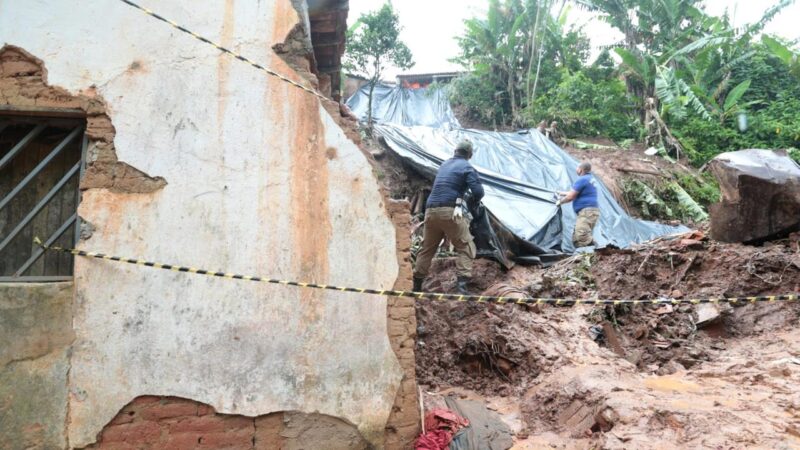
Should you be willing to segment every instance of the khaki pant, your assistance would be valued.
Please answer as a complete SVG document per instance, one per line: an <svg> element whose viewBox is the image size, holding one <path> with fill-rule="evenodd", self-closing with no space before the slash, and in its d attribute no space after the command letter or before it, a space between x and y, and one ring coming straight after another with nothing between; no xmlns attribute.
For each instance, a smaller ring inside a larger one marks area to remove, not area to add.
<svg viewBox="0 0 800 450"><path fill-rule="evenodd" d="M425 215L422 247L417 255L414 276L418 278L424 278L428 275L431 263L443 238L447 237L453 245L457 254L456 265L458 276L470 277L472 270L472 261L476 255L476 248L469 230L469 224L467 219L454 220L452 216L454 211L453 207L428 208Z"/></svg>
<svg viewBox="0 0 800 450"><path fill-rule="evenodd" d="M572 239L573 240L573 244L576 248L590 246L593 242L593 229L600 216L600 212L598 208L584 208L579 211Z"/></svg>

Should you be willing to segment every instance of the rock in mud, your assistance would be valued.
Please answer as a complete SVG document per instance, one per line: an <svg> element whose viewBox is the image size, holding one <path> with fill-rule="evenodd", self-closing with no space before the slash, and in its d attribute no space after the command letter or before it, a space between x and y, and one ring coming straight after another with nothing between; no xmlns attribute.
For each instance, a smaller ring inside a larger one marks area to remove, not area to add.
<svg viewBox="0 0 800 450"><path fill-rule="evenodd" d="M697 316L696 324L698 328L702 328L708 325L715 323L720 317L720 311L718 307L713 304L706 303L697 305L695 312Z"/></svg>
<svg viewBox="0 0 800 450"><path fill-rule="evenodd" d="M760 242L780 237L800 227L800 217L797 213L800 208L800 167L784 152L751 149L717 155L709 164L709 168L719 182L722 196L721 202L710 207L711 237L716 240L726 242Z"/></svg>

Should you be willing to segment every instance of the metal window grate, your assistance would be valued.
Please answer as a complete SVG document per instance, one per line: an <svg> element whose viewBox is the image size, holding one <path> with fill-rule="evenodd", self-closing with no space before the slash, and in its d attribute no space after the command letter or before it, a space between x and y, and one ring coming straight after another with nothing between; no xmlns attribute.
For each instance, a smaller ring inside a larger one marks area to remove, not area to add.
<svg viewBox="0 0 800 450"><path fill-rule="evenodd" d="M52 245L75 246L80 232L77 208L79 201L79 180L82 173L87 142L85 135L85 120L32 117L6 116L0 115L0 281L51 281L71 278L73 273L73 258L69 255L45 253L32 242L35 235Z"/></svg>

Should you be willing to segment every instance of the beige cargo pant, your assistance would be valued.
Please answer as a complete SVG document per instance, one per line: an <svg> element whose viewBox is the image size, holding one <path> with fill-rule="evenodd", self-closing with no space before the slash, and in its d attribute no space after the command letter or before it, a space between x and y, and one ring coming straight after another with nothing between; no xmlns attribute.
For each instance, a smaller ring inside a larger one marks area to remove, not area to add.
<svg viewBox="0 0 800 450"><path fill-rule="evenodd" d="M466 217L456 221L452 218L454 207L427 208L425 216L422 247L417 255L414 276L418 278L425 278L428 274L432 260L437 252L440 243L445 236L451 241L457 254L456 263L457 275L463 277L470 277L472 272L472 261L476 255L476 248L469 230L469 224Z"/></svg>
<svg viewBox="0 0 800 450"><path fill-rule="evenodd" d="M584 208L579 211L572 239L574 247L585 247L591 245L593 241L593 229L599 219L600 213L599 208Z"/></svg>

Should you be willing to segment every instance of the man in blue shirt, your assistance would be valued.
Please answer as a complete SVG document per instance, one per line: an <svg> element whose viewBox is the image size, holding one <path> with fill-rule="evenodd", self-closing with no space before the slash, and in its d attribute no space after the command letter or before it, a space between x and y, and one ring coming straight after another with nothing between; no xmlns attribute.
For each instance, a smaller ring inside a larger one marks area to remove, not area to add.
<svg viewBox="0 0 800 450"><path fill-rule="evenodd" d="M472 194L471 202L477 203L485 194L477 172L468 162L473 153L473 147L470 141L463 141L455 148L454 157L442 163L437 173L431 193L427 199L423 233L423 242L416 259L413 279L414 283L413 288L414 292L421 292L423 282L429 271L432 260L436 253L442 240L446 236L456 250L457 289L460 294L468 294L467 286L472 274L472 261L476 255L476 248L469 230L469 221L463 216L461 203L468 188Z"/></svg>
<svg viewBox="0 0 800 450"><path fill-rule="evenodd" d="M573 235L573 243L576 248L592 245L593 241L593 229L600 216L598 200L597 182L591 173L591 164L587 162L581 162L576 171L579 177L573 185L571 190L566 192L557 192L561 198L556 202L557 207L565 203L573 202L573 208L577 216L575 228Z"/></svg>

